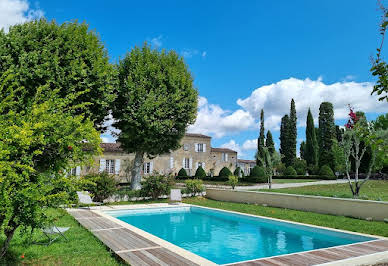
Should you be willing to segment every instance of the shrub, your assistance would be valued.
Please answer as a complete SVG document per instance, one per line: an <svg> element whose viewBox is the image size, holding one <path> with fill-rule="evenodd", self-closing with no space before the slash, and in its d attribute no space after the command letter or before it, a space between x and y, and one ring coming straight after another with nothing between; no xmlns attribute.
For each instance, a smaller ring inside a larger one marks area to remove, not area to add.
<svg viewBox="0 0 388 266"><path fill-rule="evenodd" d="M298 175L297 174L297 173L295 169L291 166L288 166L285 171L284 174L284 175L289 176L287 175L292 176Z"/></svg>
<svg viewBox="0 0 388 266"><path fill-rule="evenodd" d="M117 187L117 183L115 179L106 172L101 172L103 173L94 174L90 174L83 177L84 181L84 185L83 189L86 190L92 194L93 198L94 201L101 202L106 199L113 195L117 190L116 185Z"/></svg>
<svg viewBox="0 0 388 266"><path fill-rule="evenodd" d="M238 182L238 177L234 175L230 175L232 176L229 176L228 184L232 186L232 189L234 189Z"/></svg>
<svg viewBox="0 0 388 266"><path fill-rule="evenodd" d="M279 175L284 175L285 171L286 171L286 167L285 164L281 163L276 167L276 169Z"/></svg>
<svg viewBox="0 0 388 266"><path fill-rule="evenodd" d="M174 180L172 176L167 176L161 175L157 174L159 175L152 175L147 177L141 182L142 186L141 193L142 196L151 197L155 200L159 198L160 196L165 195L169 195L171 187L174 185Z"/></svg>
<svg viewBox="0 0 388 266"><path fill-rule="evenodd" d="M267 182L267 176L264 168L259 166L256 166L251 170L250 175L250 176L244 178L244 181L258 183L263 183Z"/></svg>
<svg viewBox="0 0 388 266"><path fill-rule="evenodd" d="M188 176L186 170L183 168L181 168L178 173L177 178L179 179L183 179L188 178Z"/></svg>
<svg viewBox="0 0 388 266"><path fill-rule="evenodd" d="M320 170L318 165L309 165L308 168L308 173L311 175L319 175L319 170Z"/></svg>
<svg viewBox="0 0 388 266"><path fill-rule="evenodd" d="M198 193L200 193L204 191L203 181L199 179L189 179L185 181L186 188L186 192L191 195L194 196Z"/></svg>
<svg viewBox="0 0 388 266"><path fill-rule="evenodd" d="M242 178L244 175L242 169L239 167L237 167L234 172L233 175L239 177L237 178Z"/></svg>
<svg viewBox="0 0 388 266"><path fill-rule="evenodd" d="M219 175L219 177L224 177L228 178L231 174L232 176L232 172L228 169L230 168L224 167L220 170Z"/></svg>
<svg viewBox="0 0 388 266"><path fill-rule="evenodd" d="M302 159L296 158L293 162L293 166L296 171L298 175L304 175L306 174L306 170L307 166L306 161Z"/></svg>
<svg viewBox="0 0 388 266"><path fill-rule="evenodd" d="M336 179L336 178L332 170L328 165L323 165L325 166L322 166L319 172L319 175L323 177L327 177L324 179Z"/></svg>
<svg viewBox="0 0 388 266"><path fill-rule="evenodd" d="M195 176L197 178L201 179L206 177L206 173L202 167L200 166L199 166L196 171Z"/></svg>

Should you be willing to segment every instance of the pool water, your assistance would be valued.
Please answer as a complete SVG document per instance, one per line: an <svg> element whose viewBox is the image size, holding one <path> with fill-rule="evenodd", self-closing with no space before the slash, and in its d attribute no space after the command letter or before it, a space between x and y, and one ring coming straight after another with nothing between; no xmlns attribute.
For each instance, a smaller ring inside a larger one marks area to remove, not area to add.
<svg viewBox="0 0 388 266"><path fill-rule="evenodd" d="M153 208L132 210L108 211L107 214L174 244L218 264L224 264L266 257L310 250L373 240L374 238L322 229L262 218L197 207L190 206L188 207Z"/></svg>

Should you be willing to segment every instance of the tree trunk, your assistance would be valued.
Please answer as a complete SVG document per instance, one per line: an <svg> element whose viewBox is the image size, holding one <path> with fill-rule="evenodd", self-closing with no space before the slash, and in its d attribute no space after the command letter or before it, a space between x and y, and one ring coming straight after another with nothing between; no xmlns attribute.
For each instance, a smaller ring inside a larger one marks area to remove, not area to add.
<svg viewBox="0 0 388 266"><path fill-rule="evenodd" d="M269 189L273 188L272 187L272 176L269 176L269 181L268 179L269 183L268 181Z"/></svg>
<svg viewBox="0 0 388 266"><path fill-rule="evenodd" d="M8 249L10 243L12 239L17 228L17 226L15 226L5 231L6 239L3 244L1 248L0 254L0 258L4 257Z"/></svg>
<svg viewBox="0 0 388 266"><path fill-rule="evenodd" d="M132 169L131 172L132 179L131 180L131 189L134 190L140 190L141 188L141 183L140 185L141 179L141 169L143 166L144 158L144 152L136 152L135 155L134 164Z"/></svg>

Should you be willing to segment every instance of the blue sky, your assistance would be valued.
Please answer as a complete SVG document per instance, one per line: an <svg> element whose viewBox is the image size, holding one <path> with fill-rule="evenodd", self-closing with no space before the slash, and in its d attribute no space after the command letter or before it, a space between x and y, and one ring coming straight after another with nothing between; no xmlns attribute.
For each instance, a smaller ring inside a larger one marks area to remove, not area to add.
<svg viewBox="0 0 388 266"><path fill-rule="evenodd" d="M213 146L225 146L239 150L241 158L253 159L255 140L258 135L258 117L260 109L264 108L267 120L266 127L271 130L278 145L278 127L281 116L288 111L291 98L295 98L300 126L298 130L298 140L304 139L304 121L308 107L312 108L313 114L317 118L320 101L333 101L338 125L344 125L348 104L365 111L371 119L388 110L387 103L379 103L369 93L374 81L370 73L371 59L379 42L378 26L380 17L376 1L355 0L289 1L177 1L38 1L19 0L15 2L27 4L19 15L26 20L39 13L60 23L73 20L84 21L99 33L109 53L111 61L115 62L133 47L147 41L159 49L174 49L184 57L195 79L195 85L201 97L197 123L189 130L213 136ZM16 0L0 0L4 4L13 4Z"/></svg>

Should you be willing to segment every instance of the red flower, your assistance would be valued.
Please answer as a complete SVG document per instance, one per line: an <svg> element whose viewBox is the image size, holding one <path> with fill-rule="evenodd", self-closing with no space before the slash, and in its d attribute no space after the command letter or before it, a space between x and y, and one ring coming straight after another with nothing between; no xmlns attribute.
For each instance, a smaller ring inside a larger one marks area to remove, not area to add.
<svg viewBox="0 0 388 266"><path fill-rule="evenodd" d="M73 147L72 146L68 146L68 150L71 151L73 150Z"/></svg>
<svg viewBox="0 0 388 266"><path fill-rule="evenodd" d="M24 259L24 255L23 253L20 257L23 259Z"/></svg>

